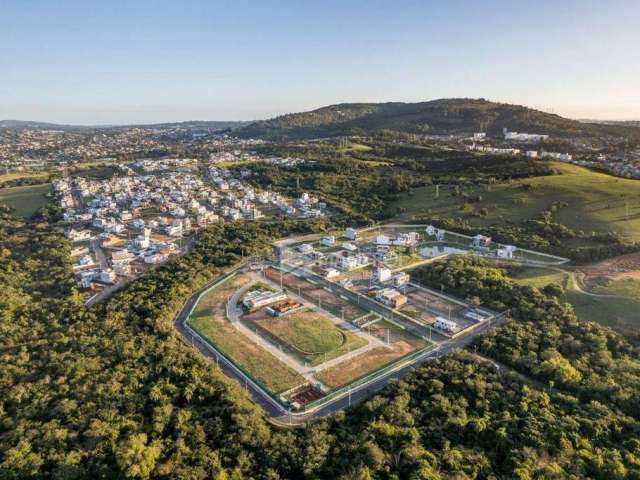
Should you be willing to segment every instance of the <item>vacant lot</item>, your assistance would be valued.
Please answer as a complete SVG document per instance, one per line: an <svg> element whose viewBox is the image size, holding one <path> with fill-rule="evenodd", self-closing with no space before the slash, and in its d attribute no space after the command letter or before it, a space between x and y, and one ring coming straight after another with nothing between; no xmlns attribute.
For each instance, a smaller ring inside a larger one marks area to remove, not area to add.
<svg viewBox="0 0 640 480"><path fill-rule="evenodd" d="M51 184L46 184L32 185L0 189L0 201L15 209L16 214L20 216L27 217L32 215L39 209L46 205L49 202L45 195L50 192Z"/></svg>
<svg viewBox="0 0 640 480"><path fill-rule="evenodd" d="M234 291L249 282L250 278L245 275L239 275L208 292L201 300L188 321L189 325L204 337L213 345L247 371L268 389L276 394L305 382L304 378L274 356L263 349L233 327L225 317L225 305L228 298Z"/></svg>
<svg viewBox="0 0 640 480"><path fill-rule="evenodd" d="M420 188L402 198L391 207L404 209L403 218L408 219L415 215L443 218L457 216L479 227L510 221L517 222L535 217L556 202L567 202L568 206L559 210L556 215L557 221L577 230L607 232L612 231L633 240L640 240L640 181L615 177L568 164L552 163L559 175L532 178L486 186L462 188L456 195L453 188L440 186L439 197L435 197L435 187L431 186ZM483 197L480 201L469 203L463 198L463 194L473 197ZM487 208L487 215L481 218L473 215L483 208Z"/></svg>
<svg viewBox="0 0 640 480"><path fill-rule="evenodd" d="M519 270L513 276L518 283L541 288L551 283L562 285L565 289L565 293L560 300L571 304L580 320L593 321L618 329L623 332L636 332L640 322L640 281L632 278L624 278L617 280L600 277L597 282L593 278L589 281L590 287L587 293L583 293L576 289L571 281L568 273L544 269L533 268ZM604 296L595 296L586 294L591 293Z"/></svg>
<svg viewBox="0 0 640 480"><path fill-rule="evenodd" d="M317 365L366 345L366 340L352 332L347 331L340 328L327 318L314 311L303 311L280 317L272 317L261 312L256 313L245 316L244 319L258 326L278 342L282 342L290 352L311 365Z"/></svg>
<svg viewBox="0 0 640 480"><path fill-rule="evenodd" d="M35 178L42 179L42 182L46 182L46 180L49 176L49 173L45 172L12 172L10 173L0 174L0 183L15 180L29 178Z"/></svg>
<svg viewBox="0 0 640 480"><path fill-rule="evenodd" d="M316 305L319 303L322 308L340 317L344 314L344 320L352 320L360 317L368 313L364 310L351 303L335 294L324 289L321 284L306 280L287 273L282 273L282 286L294 293L298 294ZM265 271L268 278L277 283L280 282L281 275L280 271L270 268Z"/></svg>
<svg viewBox="0 0 640 480"><path fill-rule="evenodd" d="M389 347L377 347L339 364L320 372L315 375L321 382L332 388L338 388L348 384L380 368L389 363L417 350L428 346L427 342L406 332L387 322L380 321L370 327L371 333L386 342L389 337Z"/></svg>

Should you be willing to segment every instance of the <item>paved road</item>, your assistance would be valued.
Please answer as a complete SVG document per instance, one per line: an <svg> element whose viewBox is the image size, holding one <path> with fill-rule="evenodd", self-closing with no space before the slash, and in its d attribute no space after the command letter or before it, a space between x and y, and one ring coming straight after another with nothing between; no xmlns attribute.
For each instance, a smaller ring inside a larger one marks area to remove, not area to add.
<svg viewBox="0 0 640 480"><path fill-rule="evenodd" d="M238 306L241 296L259 281L278 288L276 283L265 277L251 273L253 280L234 292L227 302L226 309L227 318L246 336L264 348L281 361L299 373L308 380L315 383L320 381L312 376L317 372L331 367L380 346L388 348L387 344L381 340L365 332L327 311L315 305L309 307L319 312L325 317L344 330L350 331L366 340L367 344L359 348L314 366L310 366L291 355L284 354L281 345L273 341L267 336L260 335L243 322L240 317L242 311ZM300 297L290 290L286 290L287 295L300 304L309 305L309 301Z"/></svg>
<svg viewBox="0 0 640 480"><path fill-rule="evenodd" d="M218 279L216 279L196 292L189 298L175 318L175 326L187 343L191 344L206 356L214 360L225 374L238 380L255 402L263 408L273 423L280 425L300 425L314 419L330 415L368 397L373 393L382 389L391 381L399 379L425 362L435 359L447 354L453 350L466 347L479 336L509 320L506 316L502 316L478 327L469 333L458 338L441 343L435 350L429 351L418 357L368 382L342 394L323 406L311 412L293 414L270 397L263 389L248 378L236 367L187 325L186 321L191 310L200 294Z"/></svg>
<svg viewBox="0 0 640 480"><path fill-rule="evenodd" d="M109 267L107 259L98 239L92 239L90 242L92 250L93 250L97 260L98 260L101 269L104 270L108 269Z"/></svg>

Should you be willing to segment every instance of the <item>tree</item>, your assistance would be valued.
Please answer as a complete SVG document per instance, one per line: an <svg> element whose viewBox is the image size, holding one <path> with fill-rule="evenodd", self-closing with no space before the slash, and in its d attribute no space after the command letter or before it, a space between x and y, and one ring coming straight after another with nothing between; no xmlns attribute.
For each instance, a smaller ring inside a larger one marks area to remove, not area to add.
<svg viewBox="0 0 640 480"><path fill-rule="evenodd" d="M115 452L116 460L119 466L128 478L140 478L144 479L149 478L161 453L161 449L158 442L154 442L147 446L147 435L144 433L139 433L130 436L120 443Z"/></svg>

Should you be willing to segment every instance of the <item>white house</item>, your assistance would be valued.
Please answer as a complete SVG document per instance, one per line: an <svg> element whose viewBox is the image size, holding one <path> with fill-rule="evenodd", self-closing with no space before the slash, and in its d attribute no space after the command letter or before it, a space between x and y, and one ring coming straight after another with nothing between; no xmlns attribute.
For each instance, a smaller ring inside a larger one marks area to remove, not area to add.
<svg viewBox="0 0 640 480"><path fill-rule="evenodd" d="M502 248L497 249L497 254L498 258L507 259L513 259L513 254L516 250L517 248L511 245L507 245Z"/></svg>
<svg viewBox="0 0 640 480"><path fill-rule="evenodd" d="M335 236L331 235L327 236L323 236L320 240L320 245L328 247L334 247L336 243Z"/></svg>
<svg viewBox="0 0 640 480"><path fill-rule="evenodd" d="M297 247L297 248L300 253L307 254L311 254L314 250L314 248L312 244L302 244Z"/></svg>
<svg viewBox="0 0 640 480"><path fill-rule="evenodd" d="M439 316L435 319L434 327L447 332L452 332L456 330L457 329L457 325L455 321L452 321Z"/></svg>
<svg viewBox="0 0 640 480"><path fill-rule="evenodd" d="M378 267L375 273L377 281L382 283L387 281L391 279L392 275L392 273L390 269L386 267Z"/></svg>
<svg viewBox="0 0 640 480"><path fill-rule="evenodd" d="M104 269L106 270L101 270L100 275L100 281L104 282L105 283L113 283L116 279L116 275L114 271L110 269Z"/></svg>
<svg viewBox="0 0 640 480"><path fill-rule="evenodd" d="M493 240L489 237L478 234L472 238L472 246L478 248L488 248L492 241Z"/></svg>
<svg viewBox="0 0 640 480"><path fill-rule="evenodd" d="M391 238L385 235L378 235L376 238L376 244L379 245L391 245Z"/></svg>
<svg viewBox="0 0 640 480"><path fill-rule="evenodd" d="M342 248L350 252L354 252L357 251L358 248L353 244L348 242L343 242L341 246L342 246Z"/></svg>
<svg viewBox="0 0 640 480"><path fill-rule="evenodd" d="M408 274L404 272L400 272L398 273L393 275L392 279L393 281L394 286L399 287L406 285L409 283L410 278L409 274Z"/></svg>

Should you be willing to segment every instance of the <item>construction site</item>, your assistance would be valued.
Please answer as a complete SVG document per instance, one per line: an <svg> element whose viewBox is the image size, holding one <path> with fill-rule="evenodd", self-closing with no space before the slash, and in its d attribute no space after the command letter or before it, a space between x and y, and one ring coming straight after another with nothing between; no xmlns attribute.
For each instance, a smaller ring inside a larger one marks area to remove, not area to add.
<svg viewBox="0 0 640 480"><path fill-rule="evenodd" d="M405 228L397 231L373 232L348 229L339 236L322 234L275 243L272 257L254 259L226 275L197 295L185 319L186 328L209 345L215 355L232 365L243 378L281 408L291 412L307 412L347 395L387 376L392 372L418 362L444 346L455 346L455 341L498 318L495 313L413 282L410 268L433 261L419 254L424 241L420 232Z"/></svg>

